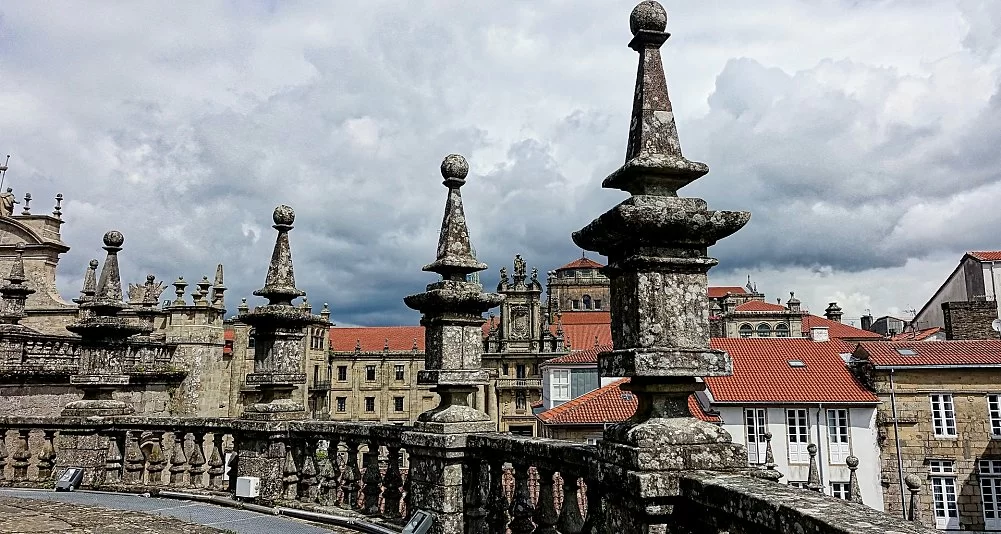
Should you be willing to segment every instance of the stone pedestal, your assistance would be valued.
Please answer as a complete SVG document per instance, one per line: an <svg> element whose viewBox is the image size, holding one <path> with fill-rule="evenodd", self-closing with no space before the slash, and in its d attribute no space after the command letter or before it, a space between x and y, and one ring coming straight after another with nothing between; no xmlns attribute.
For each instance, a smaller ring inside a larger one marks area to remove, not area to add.
<svg viewBox="0 0 1001 534"><path fill-rule="evenodd" d="M109 447L109 436L93 429L81 428L62 428L57 434L54 441L54 447L58 454L59 461L54 470L54 475L56 479L69 467L79 467L84 469L84 474L81 486L85 488L94 488L100 485L105 479L107 455Z"/></svg>
<svg viewBox="0 0 1001 534"><path fill-rule="evenodd" d="M408 474L408 510L424 510L434 515L435 521L429 533L434 534L464 533L463 463L466 459L466 436L453 433L447 434L436 434L421 432L407 432L402 435L403 444L409 454L410 464Z"/></svg>

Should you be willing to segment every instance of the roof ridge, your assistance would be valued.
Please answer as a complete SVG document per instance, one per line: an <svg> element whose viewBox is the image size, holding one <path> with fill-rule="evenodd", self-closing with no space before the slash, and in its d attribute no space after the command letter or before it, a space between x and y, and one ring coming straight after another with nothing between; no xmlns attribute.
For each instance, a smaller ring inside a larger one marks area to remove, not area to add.
<svg viewBox="0 0 1001 534"><path fill-rule="evenodd" d="M544 421L549 421L566 412L573 408L577 407L591 399L599 396L603 394L609 389L613 387L617 387L621 384L629 381L629 377L625 377L616 380L606 385L591 391L548 410L540 413L538 417Z"/></svg>

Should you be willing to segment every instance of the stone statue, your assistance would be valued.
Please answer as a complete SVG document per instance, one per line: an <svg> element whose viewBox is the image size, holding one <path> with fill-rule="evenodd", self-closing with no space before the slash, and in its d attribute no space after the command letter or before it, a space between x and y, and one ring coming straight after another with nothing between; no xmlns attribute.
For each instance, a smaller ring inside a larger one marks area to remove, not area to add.
<svg viewBox="0 0 1001 534"><path fill-rule="evenodd" d="M526 273L526 264L519 254L515 256L514 261L514 275L515 279L524 280Z"/></svg>
<svg viewBox="0 0 1001 534"><path fill-rule="evenodd" d="M538 269L537 267L533 267L531 271L531 282L536 285L539 285L538 276Z"/></svg>
<svg viewBox="0 0 1001 534"><path fill-rule="evenodd" d="M0 194L0 208L2 208L2 216L11 217L13 214L14 208L14 204L19 204L12 192L12 188L8 187L5 193Z"/></svg>
<svg viewBox="0 0 1001 534"><path fill-rule="evenodd" d="M506 267L501 267L499 271L500 273L500 284L503 285L507 285L509 282L508 275Z"/></svg>

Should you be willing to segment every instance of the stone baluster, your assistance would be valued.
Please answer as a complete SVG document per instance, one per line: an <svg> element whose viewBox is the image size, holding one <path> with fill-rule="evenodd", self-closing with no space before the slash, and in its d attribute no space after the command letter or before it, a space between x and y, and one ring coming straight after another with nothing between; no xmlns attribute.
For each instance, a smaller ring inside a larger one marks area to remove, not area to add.
<svg viewBox="0 0 1001 534"><path fill-rule="evenodd" d="M108 448L105 460L104 484L116 485L122 482L123 459L123 434L119 432L113 432L108 434Z"/></svg>
<svg viewBox="0 0 1001 534"><path fill-rule="evenodd" d="M127 431L125 436L126 440L125 451L125 461L123 478L123 482L127 485L139 485L143 483L143 479L146 461L143 452L138 443L140 431Z"/></svg>
<svg viewBox="0 0 1001 534"><path fill-rule="evenodd" d="M368 445L368 453L362 457L365 457L365 471L362 479L364 484L362 492L364 500L363 513L370 515L375 515L379 514L379 500L382 490L382 475L380 471L379 460L380 445L375 440L371 440Z"/></svg>
<svg viewBox="0 0 1001 534"><path fill-rule="evenodd" d="M504 476L503 463L498 460L489 460L488 462L490 469L490 488L488 500L488 514L486 519L490 531L496 533L505 533L509 520L509 505L508 500L505 494L503 480Z"/></svg>
<svg viewBox="0 0 1001 534"><path fill-rule="evenodd" d="M400 505L403 494L403 486L404 482L400 468L401 460L401 447L398 445L387 446L388 459L387 457L387 468L383 480L384 489L383 494L383 498L384 502L383 511L384 516L391 519L396 519L401 517Z"/></svg>
<svg viewBox="0 0 1001 534"><path fill-rule="evenodd" d="M922 484L921 479L916 475L910 474L905 477L905 483L910 493L910 497L908 515L907 520L920 524L922 523L919 511L919 494Z"/></svg>
<svg viewBox="0 0 1001 534"><path fill-rule="evenodd" d="M314 503L318 501L319 489L320 482L316 462L316 454L318 447L318 438L314 436L305 437L305 450L302 456L302 467L300 475L299 490L299 498L301 502Z"/></svg>
<svg viewBox="0 0 1001 534"><path fill-rule="evenodd" d="M338 495L340 472L338 455L339 441L339 436L334 435L329 438L326 453L326 457L321 462L320 476L321 480L320 493L320 503L326 506L339 504Z"/></svg>
<svg viewBox="0 0 1001 534"><path fill-rule="evenodd" d="M226 482L227 491L231 493L235 493L237 480L241 467L241 458L238 452L244 444L238 435L232 434L232 439L231 448L227 448L223 449L223 453L224 473L228 473L228 479Z"/></svg>
<svg viewBox="0 0 1001 534"><path fill-rule="evenodd" d="M293 450L291 439L287 439L285 445L285 456L283 464L282 491L281 498L287 500L296 500L298 495L298 491L299 473L296 464L296 451Z"/></svg>
<svg viewBox="0 0 1001 534"><path fill-rule="evenodd" d="M185 476L187 472L187 458L185 454L184 447L186 433L182 431L175 431L173 434L173 448L171 454L169 473L169 482L171 486L183 486L185 483Z"/></svg>
<svg viewBox="0 0 1001 534"><path fill-rule="evenodd" d="M37 478L38 481L46 481L52 478L54 468L57 456L53 445L56 431L47 429L43 431L43 441L42 448L37 457L38 461L37 467L38 471Z"/></svg>
<svg viewBox="0 0 1001 534"><path fill-rule="evenodd" d="M342 478L342 483L341 487L343 496L343 507L357 510L358 506L358 498L360 487L361 473L358 464L358 455L359 443L357 438L350 437L346 439L347 451L347 455Z"/></svg>
<svg viewBox="0 0 1001 534"><path fill-rule="evenodd" d="M223 448L223 434L216 432L212 436L212 448L208 460L209 487L214 490L220 491L225 489L224 481L225 467Z"/></svg>
<svg viewBox="0 0 1001 534"><path fill-rule="evenodd" d="M14 482L22 482L27 480L27 474L30 463L31 455L28 442L30 429L18 429L17 448L11 456L12 460L13 474L12 478Z"/></svg>
<svg viewBox="0 0 1001 534"><path fill-rule="evenodd" d="M859 459L852 455L851 455L846 458L846 464L848 467L850 472L849 481L849 500L859 504L863 504L863 501L856 471L859 464Z"/></svg>
<svg viewBox="0 0 1001 534"><path fill-rule="evenodd" d="M163 478L163 471L167 463L167 460L163 450L162 443L164 431L152 431L152 440L148 457L146 458L147 464L146 468L147 472L147 484L154 486L161 485Z"/></svg>
<svg viewBox="0 0 1001 534"><path fill-rule="evenodd" d="M22 211L22 215L31 215L30 208L30 202L32 199L30 192L26 192L24 196L24 205Z"/></svg>
<svg viewBox="0 0 1001 534"><path fill-rule="evenodd" d="M0 481L6 481L6 470L8 454L6 444L6 439L7 429L0 426Z"/></svg>
<svg viewBox="0 0 1001 534"><path fill-rule="evenodd" d="M196 488L205 487L204 475L206 471L206 461L204 451L207 444L207 433L204 431L197 431L193 433L191 453L188 458L190 479L190 485Z"/></svg>
<svg viewBox="0 0 1001 534"><path fill-rule="evenodd" d="M561 474L563 486L563 499L557 524L557 528L560 534L577 534L582 531L584 523L584 519L581 514L580 505L578 497L579 488L578 479L576 476Z"/></svg>
<svg viewBox="0 0 1001 534"><path fill-rule="evenodd" d="M56 206L54 207L53 216L58 219L61 219L62 210L61 206L64 196L60 193L58 193L55 198L56 202Z"/></svg>
<svg viewBox="0 0 1001 534"><path fill-rule="evenodd" d="M823 492L823 486L820 478L818 465L816 460L818 448L816 444L810 443L807 448L809 455L809 468L807 484L807 489L814 491Z"/></svg>
<svg viewBox="0 0 1001 534"><path fill-rule="evenodd" d="M488 534L490 530L487 521L488 513L487 506L487 493L489 489L489 466L485 461L477 459L471 459L464 464L464 470L467 475L465 479L465 492L464 505L466 534Z"/></svg>
<svg viewBox="0 0 1001 534"><path fill-rule="evenodd" d="M603 500L603 496L598 481L592 480L586 482L586 509L587 511L582 532L589 534L601 534L605 532L605 520Z"/></svg>
<svg viewBox="0 0 1001 534"><path fill-rule="evenodd" d="M514 493L511 500L510 510L511 520L508 526L513 534L531 534L534 530L535 526L532 520L534 509L529 487L530 468L527 464L515 463L513 472L515 481Z"/></svg>
<svg viewBox="0 0 1001 534"><path fill-rule="evenodd" d="M554 484L554 471L549 469L537 468L539 489L537 502L533 519L536 525L535 534L557 534L555 526L559 518L555 505Z"/></svg>

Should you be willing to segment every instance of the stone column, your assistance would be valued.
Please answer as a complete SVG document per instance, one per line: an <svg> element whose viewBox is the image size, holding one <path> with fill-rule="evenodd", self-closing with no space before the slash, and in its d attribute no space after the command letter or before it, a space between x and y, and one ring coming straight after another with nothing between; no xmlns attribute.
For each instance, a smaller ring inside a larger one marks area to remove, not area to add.
<svg viewBox="0 0 1001 534"><path fill-rule="evenodd" d="M639 405L633 418L607 429L598 450L609 469L607 487L622 488L607 497L605 532L671 532L673 499L677 494L677 477L685 470L735 470L747 468L743 447L733 444L729 435L719 427L692 417L687 406L687 396L705 387L698 377L730 375L733 364L725 352L711 349L706 272L718 261L707 256L707 248L740 228L749 220L749 212L710 211L703 199L678 197L677 190L709 172L708 165L686 159L682 154L659 50L670 35L666 32L667 15L660 3L645 0L634 9L629 20L634 39L628 45L640 55L625 164L604 180L603 187L623 190L633 195L572 235L579 247L606 255L610 263L603 271L610 279L613 350L599 355L599 367L602 377L630 377L630 384L622 386L635 394Z"/></svg>
<svg viewBox="0 0 1001 534"><path fill-rule="evenodd" d="M421 323L425 328L425 370L418 373L418 383L430 386L441 398L438 406L418 416L414 432L405 433L403 439L411 458L409 507L431 512L435 516L434 533L463 533L463 465L465 458L465 433L496 431L496 424L487 414L469 404L469 395L488 382L488 372L481 367L483 313L502 303L501 295L484 293L480 285L466 280L466 276L488 268L473 256L460 191L469 169L464 157L452 154L444 159L440 169L448 192L436 259L422 270L441 274L441 280L428 285L425 292L404 298L406 305L422 313Z"/></svg>
<svg viewBox="0 0 1001 534"><path fill-rule="evenodd" d="M62 416L107 416L132 414L134 410L127 402L113 398L114 391L129 384L129 376L125 374L124 363L128 349L128 340L132 335L152 332L152 325L144 324L119 316L119 312L128 306L122 301L122 288L117 255L125 239L120 232L112 230L106 233L103 239L107 256L101 271L95 296L91 299L80 304L84 317L66 328L81 337L80 365L78 373L70 377L70 383L83 390L83 399L68 403L62 412Z"/></svg>

